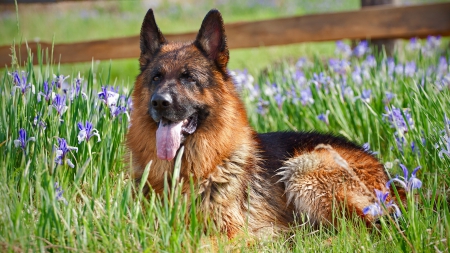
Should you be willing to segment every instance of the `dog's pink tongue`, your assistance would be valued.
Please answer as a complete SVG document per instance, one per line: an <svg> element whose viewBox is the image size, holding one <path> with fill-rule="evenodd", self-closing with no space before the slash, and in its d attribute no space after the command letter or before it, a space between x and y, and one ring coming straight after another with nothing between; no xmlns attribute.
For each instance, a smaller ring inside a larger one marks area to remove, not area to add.
<svg viewBox="0 0 450 253"><path fill-rule="evenodd" d="M156 137L157 155L159 159L167 160L171 160L175 157L176 153L180 146L181 136L181 130L183 121L176 123L170 123L161 121L158 128L156 133Z"/></svg>

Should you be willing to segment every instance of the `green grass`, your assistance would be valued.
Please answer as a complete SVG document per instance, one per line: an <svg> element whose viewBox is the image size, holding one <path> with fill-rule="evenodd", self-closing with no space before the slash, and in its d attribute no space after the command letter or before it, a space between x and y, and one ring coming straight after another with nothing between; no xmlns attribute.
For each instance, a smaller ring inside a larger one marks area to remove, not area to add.
<svg viewBox="0 0 450 253"><path fill-rule="evenodd" d="M434 145L442 141L444 126L444 113L449 111L450 92L448 86L439 91L436 85L441 79L433 71L426 74L429 67L437 65L442 54L448 61L450 52L438 49L430 57L403 50L394 56L398 64L415 58L418 70L412 77L396 74L390 76L386 71L386 56L377 56L377 65L370 69L362 84L353 83L350 70L346 71L348 87L353 90L354 96L341 96L341 77L329 69L328 63L321 58L309 58L306 65L299 67L292 61L281 61L262 71L255 79L255 84L263 91L254 99L249 95L250 87L242 91L252 125L259 131L294 130L315 130L339 133L358 143L368 142L383 162L395 164L388 171L393 176L400 173L398 163L403 163L410 169L421 166L418 176L424 183L421 189L415 190L416 198L410 197L402 218L397 223L383 217L379 229L367 229L359 219L339 219L339 226L334 229L326 228L314 229L305 224L294 227L291 233L269 240L253 240L249 246L247 237L230 240L215 232L213 224L203 224L196 215L195 204L198 199L180 195L177 185L172 191L167 187L161 200L152 193L147 200L139 194L133 198L133 185L123 161L125 150L123 144L129 118L124 114L114 117L107 105L98 99L96 88L111 83L109 69L92 69L83 78L83 91L87 97L79 96L67 102L68 109L60 116L50 107L51 101L38 102L36 93L43 90L43 81L53 81L53 74L72 75L67 81L71 85L76 74L58 72L58 66L42 65L34 67L29 64L4 71L1 78L0 127L1 176L0 181L0 246L3 251L148 251L161 252L200 251L209 252L213 246L220 251L240 250L246 252L324 251L329 252L411 252L413 247L417 252L447 251L450 237L448 200L450 158L445 155L439 156L440 147ZM396 130L383 117L386 105L384 91L394 92L397 96L387 105L409 109L415 126L404 135L406 141L401 151L394 137ZM88 142L78 143L77 122L91 121L101 137L100 143L95 136ZM78 151L70 151L66 157L75 165L72 169L67 161L60 166L55 162L58 137L66 139L69 145L77 147ZM35 86L35 94L29 89L23 94L18 88L13 92L14 82L9 74L15 71L25 71L28 82ZM294 101L290 90L295 89L297 96L304 87L311 87L314 103L305 106ZM337 85L314 90L313 74L324 72ZM15 147L14 140L18 139L20 128L26 129L28 137L35 137L35 141L28 142L25 149ZM277 92L286 98L280 106L273 95L266 94L272 83L277 83ZM298 70L302 71L308 82L299 86L291 75ZM373 91L369 102L353 98L369 87ZM319 120L316 115L329 111L329 125ZM39 114L46 126L45 130L34 123L34 117ZM267 101L265 115L257 110L260 100ZM362 59L351 57L351 68L361 65ZM56 181L62 189L67 205L58 196ZM132 85L131 80L117 85L128 87ZM128 96L130 91L120 90L120 94ZM414 152L410 146L413 140L417 146ZM424 85L418 85L424 75ZM449 76L448 66L443 74Z"/></svg>

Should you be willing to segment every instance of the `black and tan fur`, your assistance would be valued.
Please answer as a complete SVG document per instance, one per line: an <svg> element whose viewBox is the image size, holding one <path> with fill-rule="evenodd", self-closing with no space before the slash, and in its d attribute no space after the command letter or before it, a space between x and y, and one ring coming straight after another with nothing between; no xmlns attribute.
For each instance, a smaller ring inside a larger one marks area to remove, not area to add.
<svg viewBox="0 0 450 253"><path fill-rule="evenodd" d="M164 174L173 172L174 160L159 159L157 155L156 133L159 121L171 124L185 120L190 123L193 114L197 121L196 130L191 134L183 134L181 139L185 149L182 159L181 177L186 181L192 175L202 200L200 209L209 215L220 230L232 237L245 229L252 235L275 234L287 230L299 215L308 216L312 224L333 223L333 208L340 206L350 215L356 214L369 223L375 218L363 215L362 209L375 201L374 189L387 191L385 186L388 179L382 165L376 158L345 138L311 132L282 132L258 134L250 127L245 110L226 67L229 55L222 18L218 10L211 10L204 19L196 40L190 43L168 42L157 27L152 10L149 10L144 20L141 31L140 73L137 77L133 93L134 108L131 115L131 125L127 137L127 145L132 158L133 177L138 181L145 180L158 195L163 191ZM149 178L141 178L145 167L152 160ZM166 98L156 99L160 95Z"/></svg>

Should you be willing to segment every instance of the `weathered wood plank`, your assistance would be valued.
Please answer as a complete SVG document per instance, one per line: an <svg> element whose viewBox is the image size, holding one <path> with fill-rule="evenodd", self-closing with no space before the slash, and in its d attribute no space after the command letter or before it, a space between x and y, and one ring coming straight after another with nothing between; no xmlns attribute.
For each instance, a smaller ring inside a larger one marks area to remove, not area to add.
<svg viewBox="0 0 450 253"><path fill-rule="evenodd" d="M450 3L439 3L411 6L383 6L369 7L356 11L309 15L251 22L234 23L225 25L230 49L292 44L293 43L327 41L346 39L380 39L422 37L429 35L439 35L446 36L450 35ZM134 36L123 38L116 38L105 40L60 44L54 45L54 59L63 63L79 62L95 60L134 58L139 57L139 36ZM0 67L11 63L10 56L11 46L2 46L0 50ZM197 32L180 34L170 34L166 35L167 40L188 41L194 39ZM36 43L28 44L36 56ZM51 47L51 43L40 43L42 48ZM21 46L21 51L25 53L25 46Z"/></svg>

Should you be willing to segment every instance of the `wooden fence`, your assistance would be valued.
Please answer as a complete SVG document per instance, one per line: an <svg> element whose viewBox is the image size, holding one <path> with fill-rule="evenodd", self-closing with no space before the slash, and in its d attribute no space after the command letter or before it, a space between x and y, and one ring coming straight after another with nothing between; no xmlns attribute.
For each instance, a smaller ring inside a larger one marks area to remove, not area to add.
<svg viewBox="0 0 450 253"><path fill-rule="evenodd" d="M450 3L436 3L432 4L405 6L381 6L369 7L356 11L350 11L334 13L308 15L259 21L233 23L225 25L226 32L230 49L259 47L264 46L282 45L305 42L333 41L343 39L384 39L422 37L433 35L450 36ZM57 44L53 48L54 59L62 63L86 62L93 59L98 60L133 58L139 57L139 36L121 38L115 38L104 40ZM0 51L0 66L11 64L11 46L1 46ZM178 34L164 34L168 40L181 41L193 40L197 32ZM35 56L39 43L42 50L48 47L50 52L53 44L44 42L29 42L28 46ZM26 52L26 45L21 45L20 52Z"/></svg>

